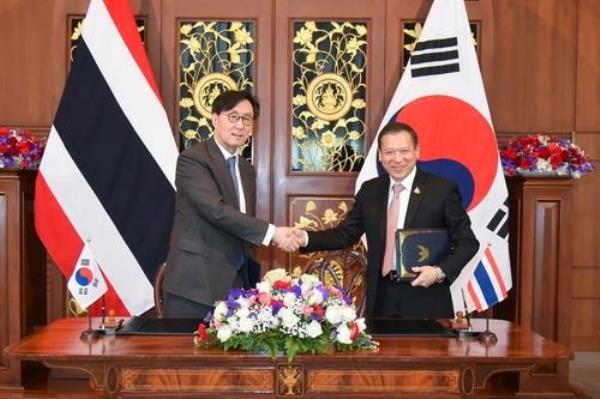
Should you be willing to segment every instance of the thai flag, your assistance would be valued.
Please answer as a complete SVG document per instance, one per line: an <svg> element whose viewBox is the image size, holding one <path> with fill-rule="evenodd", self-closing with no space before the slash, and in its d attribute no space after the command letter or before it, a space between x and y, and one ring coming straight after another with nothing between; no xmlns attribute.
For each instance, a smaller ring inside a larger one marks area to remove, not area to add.
<svg viewBox="0 0 600 399"><path fill-rule="evenodd" d="M404 122L415 128L419 136L420 154L419 166L428 172L440 175L457 183L463 199L463 204L471 219L474 232L481 245L480 251L466 266L451 287L455 311L464 310L463 291L469 311L485 309L504 299L512 285L508 246L508 210L505 203L508 195L476 53L465 7L464 0L434 0L421 34L379 129L392 120ZM363 182L380 174L382 170L377 160L377 142L375 139L356 182L356 192Z"/></svg>
<svg viewBox="0 0 600 399"><path fill-rule="evenodd" d="M154 306L152 281L157 268L166 258L173 215L175 191L174 184L177 149L128 1L120 0L92 0L83 23L83 30L36 180L35 217L36 229L50 256L66 276L71 275L86 238L90 238L90 246L109 284L107 307L121 314L140 314Z"/></svg>

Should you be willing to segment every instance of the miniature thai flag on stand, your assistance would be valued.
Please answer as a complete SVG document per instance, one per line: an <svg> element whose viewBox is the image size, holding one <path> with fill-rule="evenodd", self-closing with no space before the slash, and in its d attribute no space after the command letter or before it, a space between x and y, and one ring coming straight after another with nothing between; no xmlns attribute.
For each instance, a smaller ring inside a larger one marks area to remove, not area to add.
<svg viewBox="0 0 600 399"><path fill-rule="evenodd" d="M512 286L508 244L508 194L472 36L465 7L464 0L435 0L432 5L421 34L379 129L391 121L405 122L412 126L418 133L420 149L419 168L453 181L458 185L475 234L480 243L480 250L450 287L455 311L463 311L466 303L467 311L481 311L503 300ZM379 175L382 170L377 160L377 141L375 139L356 182L356 192L363 182Z"/></svg>
<svg viewBox="0 0 600 399"><path fill-rule="evenodd" d="M72 274L67 285L70 292L81 308L86 309L104 295L107 291L107 286L103 276L97 263L87 242L85 242L81 253L78 259Z"/></svg>

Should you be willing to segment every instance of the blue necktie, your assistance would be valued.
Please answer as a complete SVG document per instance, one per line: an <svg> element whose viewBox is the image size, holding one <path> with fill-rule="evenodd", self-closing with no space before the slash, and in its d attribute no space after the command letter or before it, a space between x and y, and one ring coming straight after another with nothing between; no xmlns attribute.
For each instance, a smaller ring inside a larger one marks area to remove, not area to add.
<svg viewBox="0 0 600 399"><path fill-rule="evenodd" d="M236 156L232 156L227 159L227 164L229 172L233 181L234 186L236 194L236 198L239 204L240 200L238 182L236 171ZM236 266L238 270L243 266L246 260L244 251L242 247L240 247L240 256L237 262Z"/></svg>
<svg viewBox="0 0 600 399"><path fill-rule="evenodd" d="M239 192L238 181L236 171L236 156L232 156L227 159L227 164L229 172L233 181L234 189L235 187L236 198L239 202L240 201Z"/></svg>

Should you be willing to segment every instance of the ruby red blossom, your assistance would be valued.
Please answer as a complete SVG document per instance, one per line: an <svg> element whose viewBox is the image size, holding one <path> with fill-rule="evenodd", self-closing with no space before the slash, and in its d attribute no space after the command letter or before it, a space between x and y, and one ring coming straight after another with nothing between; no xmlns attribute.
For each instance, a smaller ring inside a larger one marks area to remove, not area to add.
<svg viewBox="0 0 600 399"><path fill-rule="evenodd" d="M206 326L204 323L200 323L198 327L198 340L201 342L206 342L208 339L207 327Z"/></svg>
<svg viewBox="0 0 600 399"><path fill-rule="evenodd" d="M581 148L574 144L569 139L553 137L543 135L530 135L512 140L500 149L501 162L505 175L510 176L523 172L546 173L555 173L559 175L569 175L575 178L592 171L594 167Z"/></svg>
<svg viewBox="0 0 600 399"><path fill-rule="evenodd" d="M45 141L39 139L29 132L24 130L5 127L0 127L0 168L15 169L13 168L24 169L32 169L37 168L41 159L45 145Z"/></svg>
<svg viewBox="0 0 600 399"><path fill-rule="evenodd" d="M291 284L289 281L283 281L279 280L274 282L273 287L274 289L281 290L286 289L290 289L292 285Z"/></svg>

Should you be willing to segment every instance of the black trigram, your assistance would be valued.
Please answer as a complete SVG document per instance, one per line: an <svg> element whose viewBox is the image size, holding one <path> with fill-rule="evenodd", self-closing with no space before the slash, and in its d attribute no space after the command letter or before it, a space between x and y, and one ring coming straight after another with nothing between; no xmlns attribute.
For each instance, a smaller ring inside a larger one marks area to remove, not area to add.
<svg viewBox="0 0 600 399"><path fill-rule="evenodd" d="M489 222L487 226L488 229L494 232L499 236L505 240L509 232L508 219L508 197L503 205L499 209Z"/></svg>
<svg viewBox="0 0 600 399"><path fill-rule="evenodd" d="M457 46L458 42L456 37L440 39L418 42L415 47L410 59L411 69L411 74L412 78L433 75L460 72L459 63L457 62L459 55ZM433 62L433 65L422 66L419 64L428 64Z"/></svg>

